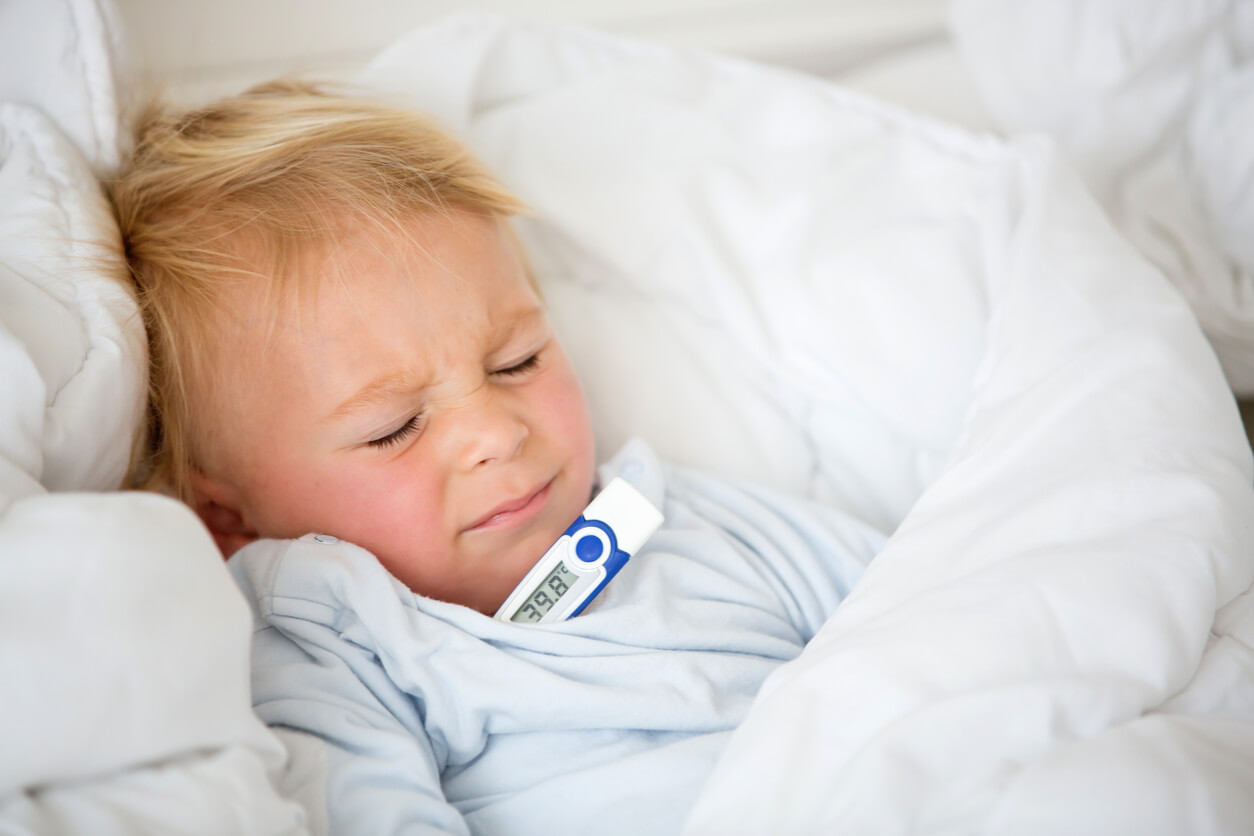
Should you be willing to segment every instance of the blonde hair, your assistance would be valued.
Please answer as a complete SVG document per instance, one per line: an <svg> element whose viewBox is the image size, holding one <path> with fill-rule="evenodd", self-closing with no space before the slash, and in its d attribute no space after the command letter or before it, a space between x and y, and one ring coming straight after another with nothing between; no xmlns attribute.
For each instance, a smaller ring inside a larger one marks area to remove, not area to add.
<svg viewBox="0 0 1254 836"><path fill-rule="evenodd" d="M196 421L188 386L210 371L202 366L226 286L256 276L278 288L299 247L334 239L346 216L373 224L401 224L406 216L459 209L497 216L515 215L523 207L460 144L419 113L356 97L330 94L307 84L280 81L263 85L206 107L180 112L155 104L139 120L134 153L109 186L148 336L151 362L149 428L127 484L168 491L190 503ZM241 238L265 252L262 273L237 253Z"/></svg>

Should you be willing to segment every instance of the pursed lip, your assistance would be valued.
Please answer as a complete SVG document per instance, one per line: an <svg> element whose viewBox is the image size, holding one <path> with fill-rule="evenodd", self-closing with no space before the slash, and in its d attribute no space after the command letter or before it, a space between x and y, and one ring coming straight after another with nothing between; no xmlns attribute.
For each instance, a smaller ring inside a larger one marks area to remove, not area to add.
<svg viewBox="0 0 1254 836"><path fill-rule="evenodd" d="M520 497L502 503L478 519L464 530L469 532L509 527L523 523L532 518L542 510L550 496L553 479L550 479L538 488Z"/></svg>

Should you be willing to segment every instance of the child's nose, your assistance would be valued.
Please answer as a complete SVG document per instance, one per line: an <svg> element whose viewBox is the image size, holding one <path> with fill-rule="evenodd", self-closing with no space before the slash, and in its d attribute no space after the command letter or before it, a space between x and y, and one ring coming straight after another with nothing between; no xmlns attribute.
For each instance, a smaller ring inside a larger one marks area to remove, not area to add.
<svg viewBox="0 0 1254 836"><path fill-rule="evenodd" d="M460 462L463 468L470 469L494 462L511 460L519 454L529 434L527 424L510 408L506 400L490 389L480 391L452 417L456 421L460 452Z"/></svg>

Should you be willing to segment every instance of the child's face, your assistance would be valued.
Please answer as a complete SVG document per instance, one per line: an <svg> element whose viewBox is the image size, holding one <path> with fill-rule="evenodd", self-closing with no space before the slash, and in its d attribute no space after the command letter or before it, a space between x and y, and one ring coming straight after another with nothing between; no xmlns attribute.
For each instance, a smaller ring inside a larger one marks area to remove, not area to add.
<svg viewBox="0 0 1254 836"><path fill-rule="evenodd" d="M215 432L201 441L203 473L196 476L197 504L212 528L214 515L238 513L239 530L262 537L296 537L311 532L331 534L371 550L398 579L420 593L491 613L589 501L595 455L590 422L579 383L541 308L508 235L495 219L455 212L451 217L419 217L410 226L416 246L396 234L364 229L331 252L306 259L268 343L264 331L271 321L259 289L241 291L237 339L212 351L221 371L221 388L209 399Z"/></svg>

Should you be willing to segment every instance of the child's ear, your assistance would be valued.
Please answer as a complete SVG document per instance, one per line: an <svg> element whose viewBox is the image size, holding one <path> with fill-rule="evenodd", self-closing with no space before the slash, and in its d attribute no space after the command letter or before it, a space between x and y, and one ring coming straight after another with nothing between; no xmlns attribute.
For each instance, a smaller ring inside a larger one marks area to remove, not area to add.
<svg viewBox="0 0 1254 836"><path fill-rule="evenodd" d="M227 485L206 475L198 469L192 469L191 482L193 493L194 510L209 529L224 558L229 558L239 549L258 538L257 534L248 523L242 514L234 491Z"/></svg>

